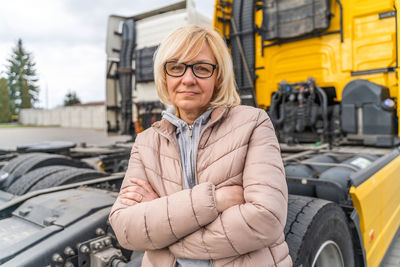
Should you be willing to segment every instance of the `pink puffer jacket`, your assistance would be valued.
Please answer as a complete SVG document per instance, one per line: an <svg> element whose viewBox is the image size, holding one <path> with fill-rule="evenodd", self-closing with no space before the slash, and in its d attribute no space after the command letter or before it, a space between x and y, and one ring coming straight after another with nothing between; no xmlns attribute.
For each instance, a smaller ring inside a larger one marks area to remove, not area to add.
<svg viewBox="0 0 400 267"><path fill-rule="evenodd" d="M121 245L129 250L146 250L143 260L142 266L175 266L175 258L212 259L213 266L280 266L293 266L283 232L286 220L288 192L279 147L272 124L265 111L245 106L238 106L233 108L219 107L214 110L199 139L196 168L197 172L196 179L198 184L191 189L183 189L183 177L178 145L174 126L164 119L156 123L149 129L138 135L132 150L128 168L122 185L122 189L130 184L129 178L134 177L148 181L161 198L151 201L129 206L121 204L117 198L109 217L112 226ZM215 190L226 185L243 185L246 204L233 206L218 215L215 204Z"/></svg>

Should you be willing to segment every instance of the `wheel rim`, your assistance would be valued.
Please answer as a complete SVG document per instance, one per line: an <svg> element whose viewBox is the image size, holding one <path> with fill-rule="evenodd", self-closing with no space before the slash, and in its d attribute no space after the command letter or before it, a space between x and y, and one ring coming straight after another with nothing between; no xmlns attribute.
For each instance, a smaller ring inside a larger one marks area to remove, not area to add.
<svg viewBox="0 0 400 267"><path fill-rule="evenodd" d="M325 241L318 250L315 256L311 266L314 267L332 267L330 266L344 267L344 263L342 254L340 249L338 245L333 241L329 240L330 241Z"/></svg>

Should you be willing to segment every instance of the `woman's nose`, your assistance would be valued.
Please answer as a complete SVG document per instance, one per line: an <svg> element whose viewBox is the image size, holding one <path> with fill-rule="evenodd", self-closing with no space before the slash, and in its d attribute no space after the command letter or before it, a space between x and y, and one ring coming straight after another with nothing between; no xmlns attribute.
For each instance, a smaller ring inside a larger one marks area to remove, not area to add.
<svg viewBox="0 0 400 267"><path fill-rule="evenodd" d="M196 78L191 68L187 68L187 69L182 78L182 82L186 85L194 84L196 82Z"/></svg>

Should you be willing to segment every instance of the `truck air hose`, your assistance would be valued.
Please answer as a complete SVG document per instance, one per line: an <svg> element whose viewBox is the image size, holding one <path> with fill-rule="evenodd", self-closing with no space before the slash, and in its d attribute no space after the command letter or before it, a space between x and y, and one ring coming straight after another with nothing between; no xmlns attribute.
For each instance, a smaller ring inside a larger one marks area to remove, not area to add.
<svg viewBox="0 0 400 267"><path fill-rule="evenodd" d="M284 120L284 97L281 92L277 91L272 97L270 108L270 112L271 120L272 120L274 124L278 126L282 124Z"/></svg>
<svg viewBox="0 0 400 267"><path fill-rule="evenodd" d="M305 128L306 124L306 120L307 120L306 116L306 112L304 102L304 96L302 92L299 92L297 96L298 106L297 105L296 124L296 132L303 132Z"/></svg>
<svg viewBox="0 0 400 267"><path fill-rule="evenodd" d="M239 89L244 86L243 81L243 63L240 54L239 46L236 40L236 39L231 36L230 39L231 39L232 57L234 68L236 82ZM242 5L242 0L235 0L234 2L233 0L232 12L232 16L234 19L236 23L236 27L238 32L242 31L241 19ZM241 41L241 37L239 34L239 38Z"/></svg>
<svg viewBox="0 0 400 267"><path fill-rule="evenodd" d="M328 134L328 110L327 97L324 91L318 86L314 83L314 87L317 91L317 94L320 100L320 101L322 108L323 126L324 136Z"/></svg>
<svg viewBox="0 0 400 267"><path fill-rule="evenodd" d="M285 133L294 133L295 131L296 124L296 120L297 104L295 103L296 97L294 93L292 93L289 95L289 99L288 101L285 105L285 120L284 124L283 129Z"/></svg>
<svg viewBox="0 0 400 267"><path fill-rule="evenodd" d="M132 121L132 58L135 45L135 20L130 19L123 22L122 35L122 43L120 55L119 70L119 84L121 96L122 134L130 134L131 127Z"/></svg>

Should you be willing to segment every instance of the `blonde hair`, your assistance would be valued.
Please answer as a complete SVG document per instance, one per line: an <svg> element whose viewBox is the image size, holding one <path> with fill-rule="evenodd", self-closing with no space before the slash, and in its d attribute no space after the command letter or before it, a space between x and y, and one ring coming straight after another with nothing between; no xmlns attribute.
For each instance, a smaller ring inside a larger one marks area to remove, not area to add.
<svg viewBox="0 0 400 267"><path fill-rule="evenodd" d="M214 75L217 75L216 83L213 94L209 104L210 108L224 105L229 106L235 106L240 104L240 98L236 90L236 84L234 79L233 64L227 47L224 41L216 31L208 28L195 25L188 25L177 29L166 37L161 43L154 55L154 77L158 95L161 101L166 104L172 104L169 98L168 90L166 82L166 74L164 68L165 61L173 60L177 60L181 62L186 62L191 60L197 56L205 43L209 46L216 60L217 66Z"/></svg>

